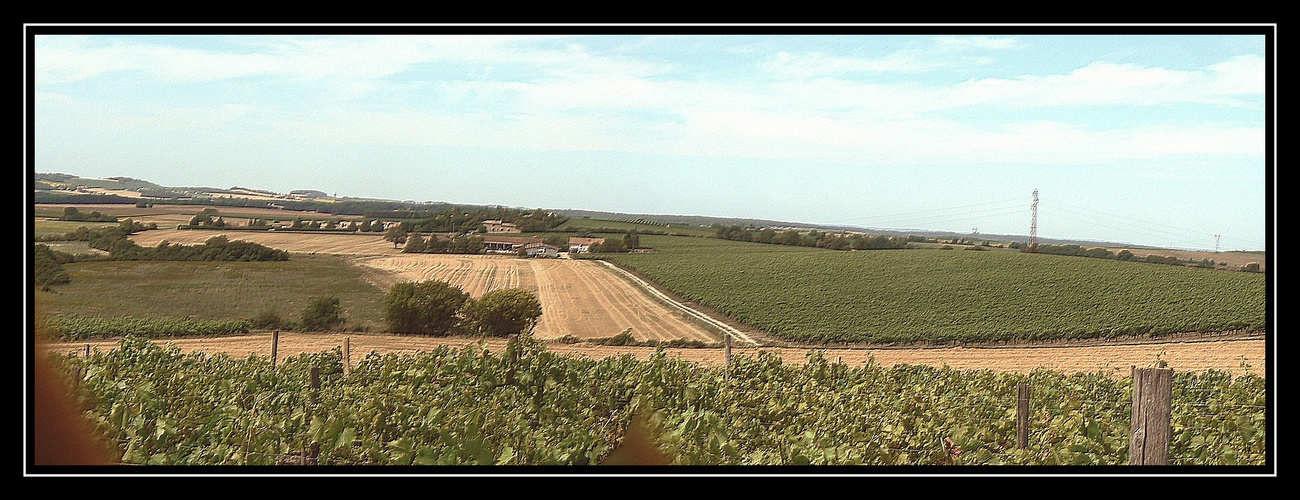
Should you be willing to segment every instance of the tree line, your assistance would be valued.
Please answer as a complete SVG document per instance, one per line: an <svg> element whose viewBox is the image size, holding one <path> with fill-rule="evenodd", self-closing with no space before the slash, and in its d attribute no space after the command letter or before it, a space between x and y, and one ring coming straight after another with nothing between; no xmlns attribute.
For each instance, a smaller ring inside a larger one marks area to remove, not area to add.
<svg viewBox="0 0 1300 500"><path fill-rule="evenodd" d="M417 282L404 282L393 285L385 296L383 304L383 317L389 332L404 334L431 335L448 335L467 332L490 336L505 336L531 333L542 313L541 305L535 295L523 289L499 289L488 292L476 299L460 288L443 281L428 280ZM272 310L265 311L250 319L252 328L281 329L311 331L330 331L338 329L346 322L345 312L339 299L331 296L320 296L311 298L298 320L285 320Z"/></svg>
<svg viewBox="0 0 1300 500"><path fill-rule="evenodd" d="M806 233L793 229L780 231L770 228L760 228L741 226L731 226L714 224L715 237L728 240L796 246L802 246L842 250L903 249L909 241L921 241L911 236L905 237L891 237L882 235L848 234L811 230Z"/></svg>
<svg viewBox="0 0 1300 500"><path fill-rule="evenodd" d="M103 214L97 211L92 211L88 213L80 212L76 207L65 207L64 214L57 220L64 221L89 222L118 222L117 217Z"/></svg>
<svg viewBox="0 0 1300 500"><path fill-rule="evenodd" d="M432 234L426 239L418 233L405 233L397 225L384 234L386 240L394 243L394 249L399 244L404 244L403 253L442 253L465 254L480 254L485 252L485 241L482 236L457 234L444 238L437 234Z"/></svg>
<svg viewBox="0 0 1300 500"><path fill-rule="evenodd" d="M1211 259L1190 259L1182 260L1175 257L1152 254L1140 257L1135 255L1129 250L1114 252L1098 247L1086 248L1079 245L1044 245L1040 244L1034 249L1034 253L1074 256L1117 260L1181 266L1189 266L1212 269L1221 264ZM1243 267L1242 271L1253 272L1259 272L1258 264L1252 267ZM1029 251L1028 247L1020 244L1013 244L1012 248L1019 248L1023 251Z"/></svg>
<svg viewBox="0 0 1300 500"><path fill-rule="evenodd" d="M43 244L35 245L34 257L35 285L41 289L48 291L50 286L69 283L70 279L61 265L74 262L113 260L196 261L285 261L289 259L289 252L246 241L232 241L224 236L214 236L201 245L178 245L163 241L156 248L143 247L128 239L128 235L144 230L149 227L133 220L125 220L117 226L89 229L83 226L72 232L62 235L46 236L46 240L71 241L85 241L92 248L108 252L108 255L74 255L56 251Z"/></svg>

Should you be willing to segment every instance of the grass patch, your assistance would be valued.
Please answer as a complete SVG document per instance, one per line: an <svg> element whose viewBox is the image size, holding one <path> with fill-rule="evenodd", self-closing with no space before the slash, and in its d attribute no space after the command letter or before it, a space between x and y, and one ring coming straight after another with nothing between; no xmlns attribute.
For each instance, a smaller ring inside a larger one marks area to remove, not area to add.
<svg viewBox="0 0 1300 500"><path fill-rule="evenodd" d="M52 250L73 255L108 255L108 252L90 247L88 242L80 241L52 241L40 243L46 245Z"/></svg>
<svg viewBox="0 0 1300 500"><path fill-rule="evenodd" d="M248 319L271 310L287 319L297 320L313 296L334 296L339 298L348 324L382 330L382 300L386 292L366 282L357 268L336 256L294 254L288 262L183 262L115 261L71 263L64 266L73 282L58 287L54 293L36 291L41 312L52 316L189 318L207 320Z"/></svg>
<svg viewBox="0 0 1300 500"><path fill-rule="evenodd" d="M36 220L34 223L34 237L40 238L52 235L59 235L72 232L83 226L91 230L97 229L103 227L118 226L120 223L112 222L88 222L66 221L58 221Z"/></svg>

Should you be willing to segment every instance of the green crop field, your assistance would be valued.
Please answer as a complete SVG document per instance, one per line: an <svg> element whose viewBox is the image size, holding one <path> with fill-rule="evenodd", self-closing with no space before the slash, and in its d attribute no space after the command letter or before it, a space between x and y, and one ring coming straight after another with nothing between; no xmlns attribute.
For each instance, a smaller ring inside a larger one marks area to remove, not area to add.
<svg viewBox="0 0 1300 500"><path fill-rule="evenodd" d="M130 337L113 350L51 359L61 372L75 374L79 400L124 463L167 465L269 465L300 462L305 450L315 447L319 465L593 465L609 461L636 414L647 418L644 430L668 464L686 465L1124 465L1129 459L1132 379L1039 371L1026 375L902 365L888 368L875 364L853 367L830 362L814 351L805 365L784 365L777 356L740 357L732 367L706 367L657 354L644 362L630 356L593 359L555 355L536 342L511 343L502 353L471 347L409 354L368 355L346 376L340 350L290 357L275 367L264 357L182 352ZM1220 372L1176 374L1172 386L1170 465L1265 465L1267 432L1265 380L1254 375L1233 379ZM1016 387L1022 383L1032 387L1025 449L1017 448ZM312 367L319 368L320 389L308 389Z"/></svg>
<svg viewBox="0 0 1300 500"><path fill-rule="evenodd" d="M681 296L709 306L743 322L785 339L816 342L1007 341L1246 330L1261 331L1265 328L1265 275L1259 274L1064 256L995 252L969 252L919 249L845 252L695 238L645 236L641 243L659 252L647 254L606 254L601 257L636 271Z"/></svg>
<svg viewBox="0 0 1300 500"><path fill-rule="evenodd" d="M383 291L363 280L358 269L335 257L294 254L288 262L197 262L113 261L64 264L72 282L58 287L55 293L36 291L36 303L45 314L90 317L146 317L218 320L250 318L266 310L276 311L284 319L297 319L313 296L335 296L339 298L347 319L346 326L359 325L381 328Z"/></svg>

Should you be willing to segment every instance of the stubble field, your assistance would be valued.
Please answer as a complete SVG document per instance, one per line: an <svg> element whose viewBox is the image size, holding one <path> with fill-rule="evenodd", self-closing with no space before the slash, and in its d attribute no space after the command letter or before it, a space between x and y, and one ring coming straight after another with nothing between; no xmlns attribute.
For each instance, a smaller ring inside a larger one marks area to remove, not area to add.
<svg viewBox="0 0 1300 500"><path fill-rule="evenodd" d="M552 339L570 335L579 339L608 338L629 329L634 339L666 341L677 339L717 342L719 337L692 320L684 318L682 312L654 299L643 290L614 274L596 262L564 259L524 259L502 256L476 255L405 254L393 256L358 259L357 264L389 272L404 281L440 280L458 286L474 297L500 288L520 288L536 293L544 312L533 334L540 339Z"/></svg>

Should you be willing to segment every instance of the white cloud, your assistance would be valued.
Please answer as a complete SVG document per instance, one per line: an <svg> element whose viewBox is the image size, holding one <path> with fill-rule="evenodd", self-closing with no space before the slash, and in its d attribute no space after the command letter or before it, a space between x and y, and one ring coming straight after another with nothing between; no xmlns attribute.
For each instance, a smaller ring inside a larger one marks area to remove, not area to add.
<svg viewBox="0 0 1300 500"><path fill-rule="evenodd" d="M827 76L840 76L852 73L919 72L930 71L948 65L942 61L925 59L914 53L898 52L882 58L872 59L842 56L834 56L815 52L801 53L793 53L782 51L775 54L768 60L760 64L761 68L786 77L804 79Z"/></svg>
<svg viewBox="0 0 1300 500"><path fill-rule="evenodd" d="M38 40L38 84L88 78L111 71L140 71L170 82L262 75L309 82L320 89L311 109L244 109L238 105L206 103L192 109L151 106L117 110L123 117L104 118L104 127L218 127L248 115L286 135L281 140L317 143L375 143L581 150L618 150L651 153L768 158L802 158L849 162L878 159L909 163L1012 161L1070 164L1193 152L1255 156L1262 153L1262 128L1210 124L1140 128L1099 123L1087 126L1022 119L1016 109L1091 104L1149 106L1175 102L1246 106L1262 91L1262 59L1247 55L1191 71L1098 61L1066 73L978 79L947 86L928 86L920 82L886 84L850 75L866 72L922 71L940 66L944 60L901 51L876 60L810 52L779 52L763 66L783 77L773 81L747 81L668 79L672 64L639 60L616 53L597 53L579 44L551 44L546 48L518 43L527 37L435 35L431 36L236 38L245 48L228 53L115 41L109 44L79 37L44 37ZM416 74L394 87L388 76L443 62L473 62L475 79L425 79ZM985 49L1014 49L1021 43L1015 38L938 37L937 45ZM981 105L1004 116L987 126L945 117L945 110L978 110ZM523 68L526 78L493 77ZM351 99L376 96L363 107L353 106ZM55 101L44 97L38 109L53 110Z"/></svg>
<svg viewBox="0 0 1300 500"><path fill-rule="evenodd" d="M1013 78L989 78L964 82L953 89L943 102L948 106L991 105L1018 107L1032 107L1095 104L1122 104L1146 106L1169 103L1198 103L1250 107L1250 103L1230 96L1244 94L1262 94L1263 69L1261 64L1255 64L1252 58L1239 58L1228 62L1193 71L1178 70L1096 61L1067 74L1045 75L1029 75Z"/></svg>
<svg viewBox="0 0 1300 500"><path fill-rule="evenodd" d="M1027 45L1015 37L964 36L938 36L933 39L939 46L952 49L978 49L991 50L1014 49L1022 48Z"/></svg>

